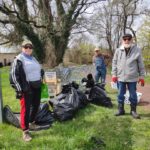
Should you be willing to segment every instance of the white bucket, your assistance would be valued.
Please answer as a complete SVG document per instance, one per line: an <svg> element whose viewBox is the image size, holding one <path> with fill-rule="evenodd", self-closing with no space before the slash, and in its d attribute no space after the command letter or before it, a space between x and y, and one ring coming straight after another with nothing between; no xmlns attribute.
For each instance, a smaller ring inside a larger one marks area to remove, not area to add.
<svg viewBox="0 0 150 150"><path fill-rule="evenodd" d="M111 82L111 88L117 90L118 89L117 86L117 82Z"/></svg>
<svg viewBox="0 0 150 150"><path fill-rule="evenodd" d="M125 96L125 104L130 104L129 97L129 92L128 90L124 96ZM142 95L143 94L139 92L135 92L137 93L137 103L139 103L141 99Z"/></svg>

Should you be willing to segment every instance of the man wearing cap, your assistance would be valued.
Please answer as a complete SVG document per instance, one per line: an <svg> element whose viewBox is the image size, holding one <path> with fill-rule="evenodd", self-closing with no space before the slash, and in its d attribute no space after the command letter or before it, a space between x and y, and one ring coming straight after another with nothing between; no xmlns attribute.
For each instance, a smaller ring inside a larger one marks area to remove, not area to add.
<svg viewBox="0 0 150 150"><path fill-rule="evenodd" d="M105 83L106 77L106 71L107 73L106 69L106 65L104 59L104 57L101 53L99 48L97 46L94 50L95 53L93 57L93 64L95 65L96 71L95 78L95 82L97 82L98 84L100 77L101 79L101 83Z"/></svg>
<svg viewBox="0 0 150 150"><path fill-rule="evenodd" d="M131 110L130 112L134 119L140 119L140 117L137 113L136 111L137 103L137 97L136 90L137 82L142 84L140 85L143 86L144 86L144 77L145 73L144 64L142 58L141 50L137 47L138 46L133 44L133 39L131 34L125 34L122 38L122 44L120 48L116 49L113 59L112 64L112 81L114 82L118 82L118 112L114 115L118 116L123 115L125 114L124 105L125 96L124 96L126 92L126 88L128 88L130 96L129 97L130 103L131 101L130 107L131 105Z"/></svg>
<svg viewBox="0 0 150 150"><path fill-rule="evenodd" d="M32 55L33 49L33 45L31 41L27 40L24 40L22 44L22 51L14 60L11 67L10 78L10 83L15 90L16 92L16 98L21 100L20 101L21 110L20 115L20 121L21 119L20 125L23 131L23 140L25 141L29 141L32 139L29 133L29 129L34 129L39 126L36 126L35 123L35 117L38 110L40 104L41 92L41 81L43 73L43 72L40 65L36 59ZM30 110L30 109L32 105L32 110Z"/></svg>

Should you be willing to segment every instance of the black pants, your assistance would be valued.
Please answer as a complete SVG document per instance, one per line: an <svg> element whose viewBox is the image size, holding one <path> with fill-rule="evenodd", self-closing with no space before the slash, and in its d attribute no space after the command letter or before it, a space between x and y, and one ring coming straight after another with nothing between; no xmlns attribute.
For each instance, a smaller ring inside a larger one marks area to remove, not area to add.
<svg viewBox="0 0 150 150"><path fill-rule="evenodd" d="M23 131L28 130L29 128L29 122L33 122L35 118L38 111L39 105L40 105L41 93L41 87L39 88L35 88L31 87L30 92L26 92L24 93L22 98L20 100L21 112L20 110L21 123L21 127Z"/></svg>

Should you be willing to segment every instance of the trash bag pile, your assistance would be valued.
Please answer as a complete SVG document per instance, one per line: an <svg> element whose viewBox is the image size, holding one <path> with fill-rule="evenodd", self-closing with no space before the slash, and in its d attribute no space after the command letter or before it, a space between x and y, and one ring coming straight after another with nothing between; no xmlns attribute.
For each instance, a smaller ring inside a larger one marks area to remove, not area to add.
<svg viewBox="0 0 150 150"><path fill-rule="evenodd" d="M108 97L104 87L106 85L97 83L95 84L92 74L88 74L87 77L88 78L83 78L81 82L84 83L85 83L86 90L83 92L84 91L80 90L79 85L75 82L69 83L62 86L62 91L58 96L53 99L50 99L49 103L52 107L53 109L54 117L58 119L59 121L63 121L68 120L73 118L78 110L85 107L88 103L91 103L99 106L103 106L109 108L110 108L113 106L110 98Z"/></svg>
<svg viewBox="0 0 150 150"><path fill-rule="evenodd" d="M84 85L85 86L85 90L81 90L79 86L80 85L75 82L73 80L73 82L62 85L62 89L61 93L56 96L57 97L52 98L46 103L41 103L35 120L36 124L41 125L39 126L47 125L49 128L56 118L59 121L64 121L72 119L75 115L78 110L81 109L85 108L88 103L91 103L99 106L103 106L109 108L113 107L111 100L107 95L106 91L105 90L105 84L103 84L95 83L92 74L88 74L87 77L82 79L81 81ZM15 113L8 107L10 106L5 106L4 109L4 117L5 121L19 128L20 128L20 113ZM52 111L50 111L49 106L51 106Z"/></svg>
<svg viewBox="0 0 150 150"><path fill-rule="evenodd" d="M54 121L54 118L52 113L49 109L49 107L47 103L41 104L43 103L41 103L37 114L35 119L35 123L41 127L41 128L38 129L42 129L49 128ZM9 106L7 104L3 109L3 113L4 119L7 123L11 124L18 128L20 128L20 113L18 112L13 112Z"/></svg>
<svg viewBox="0 0 150 150"><path fill-rule="evenodd" d="M50 100L49 102L53 109L54 116L60 121L64 121L70 119L72 119L77 111L79 110L77 109L84 108L88 103L88 101L86 96L83 92L78 89L80 87L74 82L63 85L61 94L60 94L55 98Z"/></svg>
<svg viewBox="0 0 150 150"><path fill-rule="evenodd" d="M49 125L51 125L54 121L53 113L49 110L49 105L46 103L41 103L37 114L35 119L35 123L42 126Z"/></svg>
<svg viewBox="0 0 150 150"><path fill-rule="evenodd" d="M85 85L87 89L85 92L87 94L89 102L94 104L97 105L98 105L110 108L113 107L111 100L111 98L107 96L107 94L104 87L105 87L105 84L103 83L95 83L93 78L92 74L88 74L87 77L88 78L83 78L82 81L82 83L86 83Z"/></svg>

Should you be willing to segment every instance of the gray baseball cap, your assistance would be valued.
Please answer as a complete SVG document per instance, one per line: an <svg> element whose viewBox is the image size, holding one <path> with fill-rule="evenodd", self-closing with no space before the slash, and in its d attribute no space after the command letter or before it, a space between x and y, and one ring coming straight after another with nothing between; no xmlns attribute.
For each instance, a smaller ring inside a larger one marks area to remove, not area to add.
<svg viewBox="0 0 150 150"><path fill-rule="evenodd" d="M128 33L126 35L125 33L122 37L123 39L127 37L130 38L132 38L132 35Z"/></svg>
<svg viewBox="0 0 150 150"><path fill-rule="evenodd" d="M22 42L22 46L29 45L33 45L31 41L27 40L25 40Z"/></svg>

